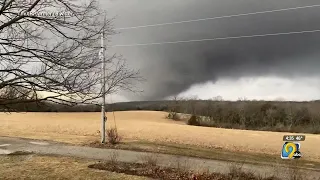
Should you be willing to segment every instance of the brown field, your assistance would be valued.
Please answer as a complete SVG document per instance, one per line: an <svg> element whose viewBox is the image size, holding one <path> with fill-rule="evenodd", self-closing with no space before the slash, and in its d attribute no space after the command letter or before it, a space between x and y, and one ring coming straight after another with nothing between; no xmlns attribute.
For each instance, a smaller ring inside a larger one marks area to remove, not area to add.
<svg viewBox="0 0 320 180"><path fill-rule="evenodd" d="M280 156L283 135L291 133L238 130L190 126L186 125L182 122L172 121L164 117L168 114L164 112L142 111L128 111L126 112L115 112L116 122L120 134L127 140L144 140L154 142L166 142L200 146L205 147L222 148L237 152L241 151L259 153L263 153ZM8 136L40 139L53 140L77 144L87 143L99 139L100 117L100 113L16 113L8 114L0 113L0 136ZM320 152L319 147L320 139L320 135L306 134L306 141L301 143L302 147L301 150L304 159L316 161L320 162ZM108 113L108 126L114 126L114 121L112 113Z"/></svg>

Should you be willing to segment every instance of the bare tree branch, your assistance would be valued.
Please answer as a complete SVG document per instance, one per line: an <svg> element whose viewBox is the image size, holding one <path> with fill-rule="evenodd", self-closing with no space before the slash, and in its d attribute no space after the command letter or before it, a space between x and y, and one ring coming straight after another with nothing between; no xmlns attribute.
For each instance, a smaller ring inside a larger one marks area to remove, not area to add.
<svg viewBox="0 0 320 180"><path fill-rule="evenodd" d="M106 94L101 89L101 62L98 58L100 34L103 32L108 37L115 34L112 23L114 19L107 19L106 14L103 10L99 9L99 5L96 0L91 0L89 2L78 0L51 0L50 3L37 0L32 1L30 4L26 3L21 4L22 0L2 0L0 6L0 109L8 109L8 106L17 103L23 103L48 101L71 105L83 103L89 103L107 94L115 93L121 90L136 91L134 88L137 81L144 80L139 76L139 72L129 69L124 58L118 55L112 55L105 60L107 65L106 80ZM58 16L53 16L52 12L60 11ZM41 92L42 96L38 96Z"/></svg>

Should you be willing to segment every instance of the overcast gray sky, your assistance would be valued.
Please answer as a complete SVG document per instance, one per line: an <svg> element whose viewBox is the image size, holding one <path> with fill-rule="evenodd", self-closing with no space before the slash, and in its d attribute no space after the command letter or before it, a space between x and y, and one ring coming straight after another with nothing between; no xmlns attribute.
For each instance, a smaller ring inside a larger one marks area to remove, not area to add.
<svg viewBox="0 0 320 180"><path fill-rule="evenodd" d="M141 70L142 75L148 80L140 88L144 90L142 95L123 94L119 95L126 97L119 100L155 100L178 94L187 96L195 95L200 98L205 99L220 95L225 99L235 100L239 97L246 97L250 99L271 99L283 98L287 100L305 100L320 99L320 63L319 59L320 39L320 32L308 34L226 40L164 45L129 47L114 47L108 53L121 53L128 61L130 66ZM112 45L174 41L260 34L320 29L320 7L240 17L188 23L157 27L123 30L119 35L112 37ZM117 16L114 23L117 28L178 21L219 16L270 10L320 4L319 0L228 0L167 0L163 1L157 0L114 0L102 2L110 16Z"/></svg>

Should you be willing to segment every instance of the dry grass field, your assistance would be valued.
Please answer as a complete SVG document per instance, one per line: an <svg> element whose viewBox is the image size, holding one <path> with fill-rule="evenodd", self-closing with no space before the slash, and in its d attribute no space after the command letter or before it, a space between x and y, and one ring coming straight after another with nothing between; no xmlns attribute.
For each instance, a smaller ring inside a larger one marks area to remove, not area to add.
<svg viewBox="0 0 320 180"><path fill-rule="evenodd" d="M144 140L154 142L166 142L200 146L207 147L222 148L237 152L241 151L276 155L280 155L283 135L291 133L238 130L203 127L189 126L184 123L171 120L164 118L168 114L164 112L144 111L128 111L124 112L115 112L116 122L120 134L127 140ZM100 117L100 113L18 113L6 114L2 113L0 116L0 136L8 136L41 139L52 140L77 144L87 143L99 139ZM302 146L301 151L305 159L316 161L320 162L320 152L319 147L320 139L320 135L306 134L306 141L301 143ZM112 113L108 113L108 126L114 126L114 121Z"/></svg>
<svg viewBox="0 0 320 180"><path fill-rule="evenodd" d="M87 168L89 164L95 163L95 161L64 157L44 156L29 155L27 156L22 155L8 156L0 156L0 179L13 180L23 179L24 180L30 179L34 180L37 179L41 180L52 179L58 179L63 180L72 179L77 180L94 179L101 180L105 179L114 180L147 180L147 178L122 174L115 173L106 171L101 171Z"/></svg>

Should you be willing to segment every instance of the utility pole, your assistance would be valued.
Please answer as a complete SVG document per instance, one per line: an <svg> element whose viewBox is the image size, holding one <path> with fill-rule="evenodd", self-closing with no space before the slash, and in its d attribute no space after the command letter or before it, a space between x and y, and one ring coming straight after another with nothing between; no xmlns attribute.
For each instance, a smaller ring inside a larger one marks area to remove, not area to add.
<svg viewBox="0 0 320 180"><path fill-rule="evenodd" d="M102 91L103 95L102 96L101 113L101 143L105 143L105 123L107 119L107 117L105 115L105 83L106 85L105 76L105 65L104 48L104 35L102 31L101 36L101 43L100 58L102 62L102 70L101 74L102 78L101 77L102 85Z"/></svg>

